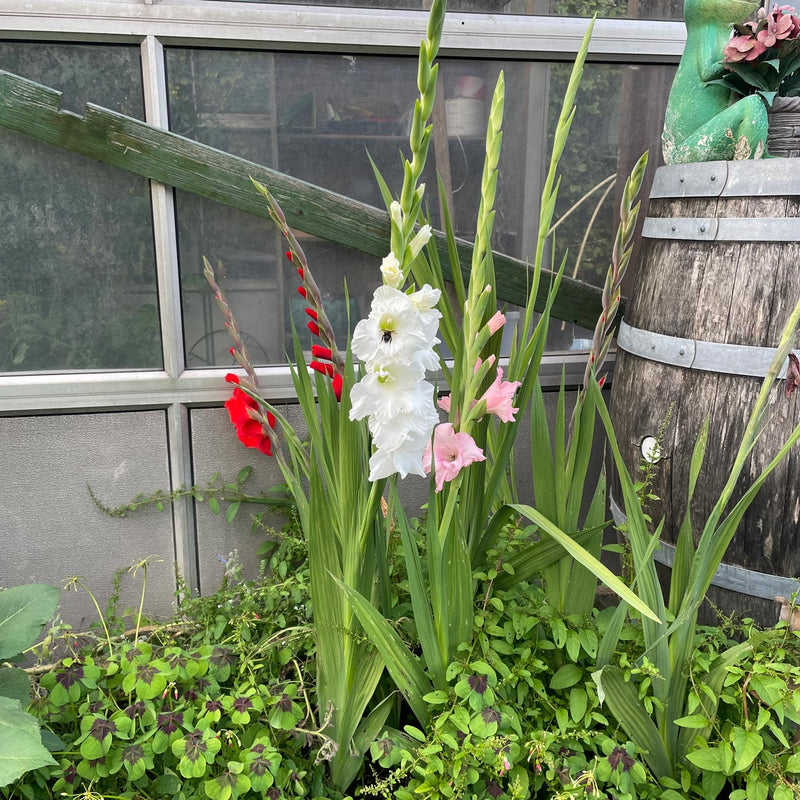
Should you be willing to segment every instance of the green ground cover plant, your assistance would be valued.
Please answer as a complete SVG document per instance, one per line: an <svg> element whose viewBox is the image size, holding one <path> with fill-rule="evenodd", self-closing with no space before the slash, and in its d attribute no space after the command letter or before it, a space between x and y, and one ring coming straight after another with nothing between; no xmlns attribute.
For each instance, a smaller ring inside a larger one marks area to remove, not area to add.
<svg viewBox="0 0 800 800"><path fill-rule="evenodd" d="M751 625L695 629L689 669L688 729L700 723L708 693L704 683L721 656L735 646L743 656L726 668L710 733L694 741L674 778L655 775L647 753L616 719L594 678L601 646L614 624L615 607L567 616L550 605L541 586L521 582L508 589L496 588L502 562L527 545L533 529L509 526L499 538L495 569L474 575L478 585L470 637L447 668L444 685L425 696L430 721L422 726L383 676L380 690L394 700L385 725L370 745L362 770L345 793L327 779L333 741L327 734L327 714L316 705L316 660L307 547L294 522L269 558L273 569L250 583L231 578L218 593L187 602L176 618L138 638L112 635L112 653L102 637L36 673L31 708L49 736L58 736L53 764L29 772L0 791L7 798L77 798L147 800L202 798L413 798L659 798L760 797L787 800L800 789L800 747L796 742L800 711L800 635L783 625L764 632ZM613 661L648 713L658 708L658 671L646 655L642 624L633 618L618 631ZM410 644L415 637L401 544L391 544L398 629Z"/></svg>

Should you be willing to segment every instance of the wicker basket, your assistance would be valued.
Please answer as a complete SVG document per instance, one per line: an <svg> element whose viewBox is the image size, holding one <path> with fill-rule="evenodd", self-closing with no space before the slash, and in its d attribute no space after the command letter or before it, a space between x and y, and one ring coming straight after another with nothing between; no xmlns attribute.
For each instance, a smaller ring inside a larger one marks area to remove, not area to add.
<svg viewBox="0 0 800 800"><path fill-rule="evenodd" d="M785 157L800 157L800 97L778 97L774 98L769 114L769 126L766 151L772 156Z"/></svg>

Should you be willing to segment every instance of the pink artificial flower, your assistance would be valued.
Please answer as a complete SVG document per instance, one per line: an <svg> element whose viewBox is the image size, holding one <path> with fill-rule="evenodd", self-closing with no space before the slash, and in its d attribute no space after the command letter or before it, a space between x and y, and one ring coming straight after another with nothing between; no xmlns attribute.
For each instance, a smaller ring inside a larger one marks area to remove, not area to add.
<svg viewBox="0 0 800 800"><path fill-rule="evenodd" d="M485 461L485 456L470 435L464 432L455 433L452 423L444 423L437 426L434 431L433 442L433 454L430 441L423 455L423 466L427 474L431 471L432 460L435 468L436 492L442 491L444 483L453 480L463 468L477 461Z"/></svg>
<svg viewBox="0 0 800 800"><path fill-rule="evenodd" d="M503 369L498 367L496 379L480 399L486 401L488 413L496 415L501 421L506 422L514 421L518 409L511 405L517 388L522 384L518 381L503 381Z"/></svg>
<svg viewBox="0 0 800 800"><path fill-rule="evenodd" d="M794 29L794 24L791 14L795 10L788 6L783 6L779 9L773 5L772 11L766 16L767 26L758 32L757 37L759 41L767 47L774 47L778 41L784 40L791 35Z"/></svg>
<svg viewBox="0 0 800 800"><path fill-rule="evenodd" d="M785 387L785 392L787 399L800 385L800 362L794 353L790 352L788 356L789 362L787 369Z"/></svg>
<svg viewBox="0 0 800 800"><path fill-rule="evenodd" d="M752 61L756 59L766 51L767 46L759 40L749 36L736 36L731 38L723 50L723 61L728 63L746 61Z"/></svg>

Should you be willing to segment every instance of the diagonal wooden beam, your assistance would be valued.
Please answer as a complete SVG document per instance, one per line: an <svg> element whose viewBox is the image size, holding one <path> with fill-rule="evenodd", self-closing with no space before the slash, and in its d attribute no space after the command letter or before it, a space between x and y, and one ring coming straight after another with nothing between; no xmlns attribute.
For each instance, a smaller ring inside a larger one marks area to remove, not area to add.
<svg viewBox="0 0 800 800"><path fill-rule="evenodd" d="M57 146L267 219L267 205L251 185L250 176L267 186L281 204L291 227L379 258L385 256L390 229L388 213L381 210L124 115L87 103L84 116L60 109L61 93L0 69L0 125ZM601 309L601 290L564 276L552 314L556 317L592 329ZM527 304L527 264L497 252L494 256L498 298L517 305ZM472 245L460 239L458 246L461 268L468 281ZM535 306L540 311L544 306L550 273L544 272ZM444 269L449 270L444 235L436 234Z"/></svg>

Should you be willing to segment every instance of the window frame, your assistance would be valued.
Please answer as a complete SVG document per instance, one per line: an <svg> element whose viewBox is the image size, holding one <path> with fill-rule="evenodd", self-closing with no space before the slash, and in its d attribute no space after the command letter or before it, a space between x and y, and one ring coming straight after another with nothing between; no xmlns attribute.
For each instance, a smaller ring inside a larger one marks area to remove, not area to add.
<svg viewBox="0 0 800 800"><path fill-rule="evenodd" d="M416 53L427 22L427 12L195 0L36 0L0 0L0 39L76 43L135 43L140 47L146 123L168 129L164 46L172 45L332 53L408 55ZM165 409L172 487L193 483L189 416L192 407L219 406L230 395L221 379L227 368L187 369L185 364L173 189L150 180L164 370L5 373L0 378L0 416L154 409ZM575 57L589 19L448 12L440 52L445 57L565 61ZM599 19L596 24L587 60L631 64L668 64L678 62L685 39L684 23L647 20ZM176 561L191 590L199 585L193 508L188 501L173 505ZM565 369L567 385L578 385L582 379L586 357L579 353L545 355L541 372L543 383L557 386ZM295 398L289 366L271 366L257 369L266 396L273 402L291 401Z"/></svg>

